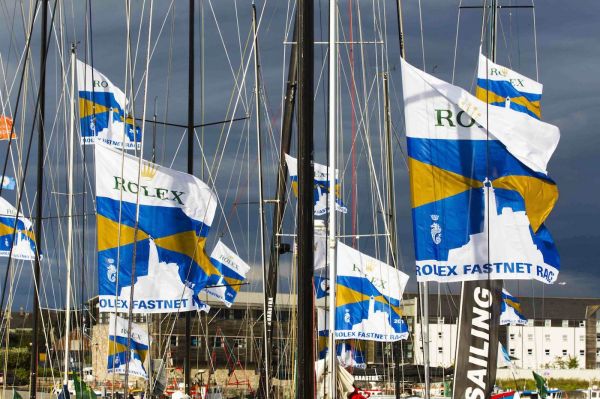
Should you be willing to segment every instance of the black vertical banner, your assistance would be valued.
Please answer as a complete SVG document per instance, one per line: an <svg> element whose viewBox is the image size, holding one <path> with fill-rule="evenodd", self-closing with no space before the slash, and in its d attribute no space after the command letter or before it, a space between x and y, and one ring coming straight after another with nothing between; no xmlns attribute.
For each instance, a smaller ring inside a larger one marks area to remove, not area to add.
<svg viewBox="0 0 600 399"><path fill-rule="evenodd" d="M489 398L493 389L496 377L500 307L502 284L501 280L465 281L462 286L461 305L459 320L457 349L456 354L453 390L453 399L482 399Z"/></svg>

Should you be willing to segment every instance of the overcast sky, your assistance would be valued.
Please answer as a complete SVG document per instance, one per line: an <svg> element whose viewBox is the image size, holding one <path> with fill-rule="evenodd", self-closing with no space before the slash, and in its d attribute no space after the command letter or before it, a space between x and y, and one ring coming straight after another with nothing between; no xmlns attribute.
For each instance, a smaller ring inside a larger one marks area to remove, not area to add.
<svg viewBox="0 0 600 399"><path fill-rule="evenodd" d="M561 129L561 141L548 169L560 190L559 202L547 222L561 255L560 285L548 286L533 281L509 282L507 286L516 295L597 297L600 280L597 264L600 216L597 156L600 145L596 118L600 110L600 79L596 70L600 65L600 4L596 1L545 0L536 3L534 37L533 11L525 8L500 10L498 62L539 80L543 83L542 118ZM259 267L257 208L256 138L253 99L254 80L251 59L251 10L250 1L197 1L196 26L196 124L250 115L249 120L204 128L203 152L196 146L195 172L217 190L221 203L208 244L209 251L219 236L253 266L251 289L258 289ZM368 131L378 184L383 190L382 139L382 72L389 72L393 123L396 134L394 142L398 230L404 270L411 276L410 291L415 289L413 248L407 172L404 160L405 142L395 1L352 1L352 37L365 45L340 45L340 117L343 151L341 162L344 202L352 209L351 178L352 102L354 106L358 187L357 197L359 246L364 252L384 259L383 241L372 236L383 231L381 215L375 212L377 201L371 190L376 181L369 167L366 136ZM65 1L56 14L48 66L47 129L44 200L46 217L65 213L65 124L68 108L64 101L62 68L68 68L68 44L78 42L77 57L90 63L124 89L127 27L123 1L92 1L91 32L84 1ZM146 99L148 120L156 109L158 119L183 125L187 119L187 2L154 1L150 43L152 47L147 95L143 89L143 73L145 69L150 1L134 0L132 4L131 37L135 67L135 114L141 117ZM459 14L457 1L405 0L403 14L407 60L440 78L472 91L482 24L481 9L463 9ZM257 3L260 21L259 44L263 84L265 195L269 199L275 191L275 168L279 138L282 94L291 37L292 3L271 0ZM96 294L92 149L88 146L84 171L81 151L77 156L78 193L85 193L86 233L82 239L81 217L77 219L77 256L84 264L85 296ZM43 304L60 307L64 290L64 225L54 218L44 221ZM9 96L14 111L19 75L19 58L25 43L20 2L4 2L1 7L0 49L8 87L17 78ZM326 163L326 46L315 44L315 161ZM183 128L156 128L157 162L181 170L186 168L186 145ZM25 150L31 131L31 117L37 89L40 44L36 27L32 43L31 75L28 80L25 123L18 123ZM30 306L31 264L19 262L15 306ZM327 1L316 1L315 40L327 40ZM27 201L24 214L31 214L35 185L35 142L27 175ZM340 1L340 40L350 41L349 3ZM145 125L144 157L149 158L152 150L152 125ZM289 255L283 256L282 289L289 290ZM284 234L294 233L294 212L287 211ZM352 233L350 214L342 217L343 234ZM77 197L77 214L84 213L83 195ZM528 1L511 0L501 4L531 5ZM267 208L267 225L270 232L272 209ZM478 5L482 2L465 0L462 5ZM440 288L457 292L458 285ZM201 47L204 53L203 78L201 66ZM198 27L204 25L202 44ZM7 144L1 143L0 150L4 155ZM25 4L22 9L27 18L29 10ZM14 201L14 194L2 194Z"/></svg>

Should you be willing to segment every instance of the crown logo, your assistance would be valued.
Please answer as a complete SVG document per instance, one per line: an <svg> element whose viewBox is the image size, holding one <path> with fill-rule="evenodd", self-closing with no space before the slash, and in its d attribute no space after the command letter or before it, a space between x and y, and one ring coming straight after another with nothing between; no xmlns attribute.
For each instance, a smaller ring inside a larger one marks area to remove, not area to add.
<svg viewBox="0 0 600 399"><path fill-rule="evenodd" d="M439 215L433 214L431 216L432 221L438 221L439 217Z"/></svg>
<svg viewBox="0 0 600 399"><path fill-rule="evenodd" d="M155 176L157 172L158 167L154 164L150 163L144 163L141 170L141 177L148 180L152 180Z"/></svg>

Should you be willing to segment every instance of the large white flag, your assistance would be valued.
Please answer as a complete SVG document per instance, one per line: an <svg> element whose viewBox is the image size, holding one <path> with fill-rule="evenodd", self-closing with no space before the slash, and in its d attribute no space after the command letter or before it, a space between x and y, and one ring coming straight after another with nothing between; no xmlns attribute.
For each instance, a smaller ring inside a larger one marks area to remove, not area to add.
<svg viewBox="0 0 600 399"><path fill-rule="evenodd" d="M559 141L559 131L556 127L509 108L490 106L464 90L425 73L402 60L403 85L415 247L417 277L419 281L440 281L444 282L489 279L535 279L547 283L555 282L560 268L559 257L551 237L543 224L553 207L558 195L556 186L546 173L547 164Z"/></svg>
<svg viewBox="0 0 600 399"><path fill-rule="evenodd" d="M99 140L114 147L129 149L140 148L142 130L127 113L128 101L123 92L117 87L102 73L81 61L77 60L76 68L79 97L79 107L82 144L92 144Z"/></svg>
<svg viewBox="0 0 600 399"><path fill-rule="evenodd" d="M409 277L400 271L374 258L364 254L338 241L337 248L336 318L335 334L337 339L353 339L383 341L389 342L408 338L408 327L403 319L400 307L403 293Z"/></svg>
<svg viewBox="0 0 600 399"><path fill-rule="evenodd" d="M108 332L109 338L109 346L107 364L108 372L112 372L118 374L125 374L127 361L129 361L129 375L148 378L144 365L149 347L149 337L147 332L144 328L137 324L131 322L131 333L128 340L128 320L111 314L109 321L109 328Z"/></svg>
<svg viewBox="0 0 600 399"><path fill-rule="evenodd" d="M138 168L139 158L129 155L100 143L96 143L96 172L99 292L100 312L127 311L131 306L134 313L155 313L176 312L206 308L198 299L198 294L207 284L210 276L220 274L204 251L206 238L213 220L217 203L215 194L205 183L193 176L148 162L142 161L141 177L138 185ZM132 267L135 240L135 252L134 301L129 303L132 280ZM136 225L136 203L139 199L139 217Z"/></svg>

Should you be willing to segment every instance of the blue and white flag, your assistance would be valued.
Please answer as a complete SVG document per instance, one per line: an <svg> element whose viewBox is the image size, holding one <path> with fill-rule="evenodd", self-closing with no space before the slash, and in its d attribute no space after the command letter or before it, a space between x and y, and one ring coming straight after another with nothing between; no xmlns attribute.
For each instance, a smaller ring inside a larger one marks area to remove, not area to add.
<svg viewBox="0 0 600 399"><path fill-rule="evenodd" d="M140 128L128 113L128 101L124 93L109 80L106 76L90 66L77 60L76 70L79 95L79 111L81 130L81 144L93 144L98 140L113 147L131 149L140 148L142 133Z"/></svg>
<svg viewBox="0 0 600 399"><path fill-rule="evenodd" d="M210 256L210 260L217 270L218 274L210 275L205 291L212 296L220 300L228 307L232 305L250 268L242 259L219 240L217 244L214 248Z"/></svg>
<svg viewBox="0 0 600 399"><path fill-rule="evenodd" d="M8 202L4 198L0 197L0 257L8 257L12 249L12 258L23 260L35 260L36 254L36 250L35 237L31 221L20 214L17 219L17 209ZM13 240L13 236L15 225L16 220L16 233Z"/></svg>
<svg viewBox="0 0 600 399"><path fill-rule="evenodd" d="M557 278L560 267L559 256L551 236L543 223L553 208L558 196L558 189L546 173L547 165L559 141L559 129L522 113L501 107L490 106L464 90L425 73L401 59L405 111L417 277L418 281L437 281L442 282L499 279L533 279L552 284Z"/></svg>
<svg viewBox="0 0 600 399"><path fill-rule="evenodd" d="M216 195L205 183L193 176L145 161L141 163L141 177L138 182L138 170L139 158L127 154L98 142L95 147L96 161L96 177L98 248L99 308L101 312L125 311L131 309L135 313L159 313L178 312L201 309L206 310L206 306L199 301L198 294L208 283L210 276L220 274L205 252L205 242L213 220L217 204ZM132 280L132 267L135 241L135 276ZM133 303L129 303L131 287L135 288ZM136 204L139 199L139 216L136 223Z"/></svg>
<svg viewBox="0 0 600 399"><path fill-rule="evenodd" d="M148 376L144 366L149 348L149 337L147 332L139 324L131 323L131 333L128 340L128 320L111 314L109 321L108 338L109 344L107 364L107 371L110 373L125 374L127 362L129 361L129 367L128 371L129 375L141 377L147 380Z"/></svg>
<svg viewBox="0 0 600 399"><path fill-rule="evenodd" d="M353 339L389 342L408 338L408 328L406 323L403 319L400 306L404 289L408 280L408 276L400 271L374 258L364 254L338 241L337 248L336 314L335 334L337 339Z"/></svg>
<svg viewBox="0 0 600 399"><path fill-rule="evenodd" d="M509 354L505 347L503 346L501 342L499 342L498 353L498 365L501 367L507 367L505 366L512 367L513 363Z"/></svg>
<svg viewBox="0 0 600 399"><path fill-rule="evenodd" d="M366 362L364 354L356 345L352 345L349 341L336 341L336 354L341 366L345 368L358 368L362 369L366 368ZM328 311L322 308L317 308L317 325L318 337L317 346L319 359L325 359L327 355L329 334Z"/></svg>
<svg viewBox="0 0 600 399"><path fill-rule="evenodd" d="M495 63L480 53L479 58L476 97L485 102L494 105L509 108L529 115L537 119L541 119L541 111L540 104L543 88L542 84L510 69Z"/></svg>
<svg viewBox="0 0 600 399"><path fill-rule="evenodd" d="M13 177L7 176L3 176L2 179L2 188L5 189L10 190L14 190L16 187L16 179Z"/></svg>
<svg viewBox="0 0 600 399"><path fill-rule="evenodd" d="M326 297L329 289L329 280L327 272L327 252L326 239L325 235L318 231L315 231L313 243L314 249L314 256L313 260L314 264L314 283L315 295L317 299Z"/></svg>
<svg viewBox="0 0 600 399"><path fill-rule="evenodd" d="M521 308L521 304L518 298L513 296L505 289L503 289L502 292L501 312L500 319L500 325L527 325L528 320L522 313Z"/></svg>
<svg viewBox="0 0 600 399"><path fill-rule="evenodd" d="M328 211L327 195L329 192L329 186L328 167L325 165L314 163L314 214L317 216L325 215ZM297 159L285 154L286 161L292 184L292 188L296 196L298 195L298 182ZM336 203L336 209L338 212L347 213L347 209L341 200L340 186L338 182L338 177L339 171L336 169L336 183L335 187Z"/></svg>

